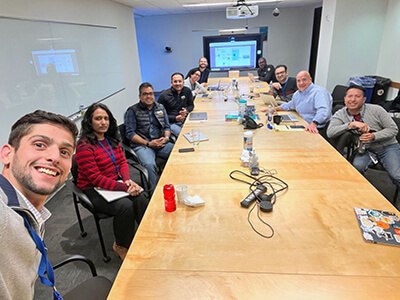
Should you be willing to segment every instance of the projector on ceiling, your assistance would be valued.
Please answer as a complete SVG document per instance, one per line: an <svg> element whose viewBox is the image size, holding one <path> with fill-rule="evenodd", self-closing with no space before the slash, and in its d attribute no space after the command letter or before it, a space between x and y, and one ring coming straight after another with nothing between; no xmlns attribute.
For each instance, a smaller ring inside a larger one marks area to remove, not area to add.
<svg viewBox="0 0 400 300"><path fill-rule="evenodd" d="M241 6L227 7L226 10L226 18L229 19L252 18L258 16L259 10L259 9L258 5L239 5Z"/></svg>

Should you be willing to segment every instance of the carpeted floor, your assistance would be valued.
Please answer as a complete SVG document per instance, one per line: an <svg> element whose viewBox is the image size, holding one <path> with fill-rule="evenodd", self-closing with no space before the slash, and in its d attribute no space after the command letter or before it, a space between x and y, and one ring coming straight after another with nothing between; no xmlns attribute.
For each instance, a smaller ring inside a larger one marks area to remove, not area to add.
<svg viewBox="0 0 400 300"><path fill-rule="evenodd" d="M120 259L116 257L112 249L113 240L112 218L101 220L100 223L103 233L108 254L112 260L108 263L103 262L99 240L93 217L90 213L79 205L85 230L87 233L87 237L81 237L76 215L71 194L67 187L63 187L45 206L52 212L52 216L46 223L46 227L45 242L48 249L49 257L51 261L66 254L79 254L87 257L93 261L96 267L98 274L108 278L113 282L121 265ZM91 277L90 270L87 265L81 262L77 262L62 267L55 271L56 277L56 286L61 295L73 288L86 279ZM35 300L43 300L52 299L52 292L50 288L44 285L38 280L35 287Z"/></svg>

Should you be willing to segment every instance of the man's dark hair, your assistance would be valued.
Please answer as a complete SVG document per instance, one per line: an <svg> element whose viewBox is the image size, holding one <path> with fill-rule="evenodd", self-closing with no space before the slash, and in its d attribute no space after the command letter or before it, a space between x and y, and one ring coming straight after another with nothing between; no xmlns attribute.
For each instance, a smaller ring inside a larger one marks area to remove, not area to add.
<svg viewBox="0 0 400 300"><path fill-rule="evenodd" d="M147 82L142 83L139 87L139 94L141 94L142 89L145 88L149 87L153 89L154 92L154 89L151 83Z"/></svg>
<svg viewBox="0 0 400 300"><path fill-rule="evenodd" d="M76 125L66 117L61 115L48 112L42 110L38 110L27 114L22 117L18 120L12 125L10 134L7 142L17 150L19 149L21 139L25 136L30 133L33 125L37 124L41 124L48 123L62 126L64 128L71 133L75 145L77 134L78 136L78 130Z"/></svg>
<svg viewBox="0 0 400 300"><path fill-rule="evenodd" d="M346 94L347 96L347 91L351 89L357 89L362 91L363 93L364 98L366 95L366 91L364 87L357 85L353 85L349 86L346 90Z"/></svg>
<svg viewBox="0 0 400 300"><path fill-rule="evenodd" d="M172 74L171 77L171 82L173 77L173 76L178 75L180 75L182 78L183 80L184 76L183 74L179 72L176 72Z"/></svg>
<svg viewBox="0 0 400 300"><path fill-rule="evenodd" d="M99 103L94 103L88 107L84 115L81 123L81 127L80 138L86 138L91 144L95 144L99 141L93 131L92 124L92 119L94 111L99 108L105 110L108 115L109 119L109 127L107 131L104 135L109 141L114 148L118 147L118 144L120 140L120 133L118 128L116 119L114 117L111 112L105 104Z"/></svg>
<svg viewBox="0 0 400 300"><path fill-rule="evenodd" d="M282 67L286 70L284 71L287 72L287 66L282 64L277 66L276 65L275 70L281 67Z"/></svg>

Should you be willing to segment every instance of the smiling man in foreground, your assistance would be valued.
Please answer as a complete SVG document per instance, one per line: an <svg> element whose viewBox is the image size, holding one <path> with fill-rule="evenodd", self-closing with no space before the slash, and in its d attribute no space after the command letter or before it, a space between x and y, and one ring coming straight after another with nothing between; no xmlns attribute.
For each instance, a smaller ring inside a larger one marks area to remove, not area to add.
<svg viewBox="0 0 400 300"><path fill-rule="evenodd" d="M334 114L329 125L327 132L328 137L335 137L351 130L356 132L359 136L359 141L364 144L365 150L358 151L353 160L353 166L363 175L370 165L378 160L384 167L393 183L400 189L400 147L397 141L396 136L398 132L398 126L381 105L365 104L366 98L365 93L365 89L360 86L354 85L347 88L345 98L344 96L345 106Z"/></svg>
<svg viewBox="0 0 400 300"><path fill-rule="evenodd" d="M47 197L58 189L63 183L68 175L75 146L75 141L78 131L76 125L63 116L38 110L20 118L12 127L8 143L2 146L0 154L4 168L0 180L0 248L2 255L0 262L0 298L5 300L18 299L33 299L34 293L34 284L38 276L44 277L43 272L51 273L52 269L47 263L43 242L44 228L44 222L50 217L50 213L43 205ZM50 286L54 286L54 281L49 277ZM39 265L45 270L40 271Z"/></svg>

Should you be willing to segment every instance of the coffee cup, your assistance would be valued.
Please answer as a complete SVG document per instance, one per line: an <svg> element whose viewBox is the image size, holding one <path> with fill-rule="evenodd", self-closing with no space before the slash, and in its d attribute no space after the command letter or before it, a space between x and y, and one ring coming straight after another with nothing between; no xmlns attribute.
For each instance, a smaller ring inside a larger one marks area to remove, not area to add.
<svg viewBox="0 0 400 300"><path fill-rule="evenodd" d="M273 118L274 125L275 124L279 125L280 124L282 119L281 115L274 115Z"/></svg>
<svg viewBox="0 0 400 300"><path fill-rule="evenodd" d="M183 184L179 184L175 186L175 191L177 196L178 202L179 203L184 203L184 199L187 198L188 194L188 185Z"/></svg>

